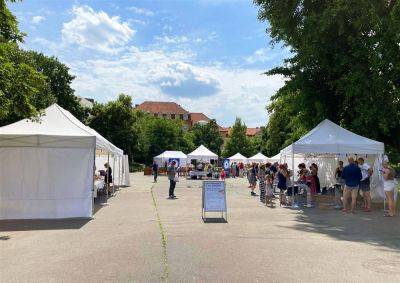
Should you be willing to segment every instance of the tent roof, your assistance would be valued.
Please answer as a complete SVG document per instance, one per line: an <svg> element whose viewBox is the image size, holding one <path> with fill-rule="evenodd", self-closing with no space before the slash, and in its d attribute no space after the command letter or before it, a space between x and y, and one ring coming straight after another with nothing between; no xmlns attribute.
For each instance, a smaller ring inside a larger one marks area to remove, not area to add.
<svg viewBox="0 0 400 283"><path fill-rule="evenodd" d="M346 154L384 154L384 144L361 136L353 133L343 128L327 119L325 119L307 134L291 145L282 150L281 153L285 155L299 153L303 154L312 153L316 154L319 153Z"/></svg>
<svg viewBox="0 0 400 283"><path fill-rule="evenodd" d="M154 158L180 158L182 159L187 158L187 155L185 154L181 151L164 151L164 152Z"/></svg>
<svg viewBox="0 0 400 283"><path fill-rule="evenodd" d="M250 161L258 161L265 162L267 159L267 157L260 152L255 155L247 159Z"/></svg>
<svg viewBox="0 0 400 283"><path fill-rule="evenodd" d="M109 151L115 154L122 155L123 151L112 144L94 130L82 123L69 112L55 103L44 110L44 112L39 121L27 119L22 120L0 128L0 146L31 146L54 147L94 147L93 138L95 138L96 144L96 148L102 150Z"/></svg>
<svg viewBox="0 0 400 283"><path fill-rule="evenodd" d="M203 145L200 145L199 147L192 152L187 155L188 158L196 159L198 157L203 157L207 158L216 159L218 158L218 155L214 153L207 148Z"/></svg>
<svg viewBox="0 0 400 283"><path fill-rule="evenodd" d="M280 158L281 154L279 153L274 156L269 158L268 159L267 157L268 161L273 162L279 162L280 160Z"/></svg>
<svg viewBox="0 0 400 283"><path fill-rule="evenodd" d="M236 154L230 157L229 158L229 159L236 160L247 160L247 158L240 153L236 153Z"/></svg>

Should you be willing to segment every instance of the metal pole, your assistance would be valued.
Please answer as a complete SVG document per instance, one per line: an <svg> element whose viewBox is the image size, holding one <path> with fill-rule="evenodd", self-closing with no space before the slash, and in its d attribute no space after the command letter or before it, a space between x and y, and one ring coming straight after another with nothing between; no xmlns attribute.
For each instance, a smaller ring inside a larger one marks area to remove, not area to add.
<svg viewBox="0 0 400 283"><path fill-rule="evenodd" d="M96 154L96 139L94 139L94 143L93 160L93 166L92 183L92 220L94 217L94 208L95 204L94 197L94 192L96 189L96 195L97 193L97 189L94 185L95 179L96 168L95 164Z"/></svg>
<svg viewBox="0 0 400 283"><path fill-rule="evenodd" d="M108 150L107 155L107 161L108 167L106 169L106 178L107 182L106 187L106 203L108 203L109 189L108 171L109 167L109 159L110 155Z"/></svg>
<svg viewBox="0 0 400 283"><path fill-rule="evenodd" d="M113 187L112 185L113 191L113 196L115 193L115 153L113 156L113 165L112 174L114 174L113 177Z"/></svg>
<svg viewBox="0 0 400 283"><path fill-rule="evenodd" d="M295 202L295 195L294 180L295 180L294 173L294 154L292 150L292 207L298 207L296 203Z"/></svg>

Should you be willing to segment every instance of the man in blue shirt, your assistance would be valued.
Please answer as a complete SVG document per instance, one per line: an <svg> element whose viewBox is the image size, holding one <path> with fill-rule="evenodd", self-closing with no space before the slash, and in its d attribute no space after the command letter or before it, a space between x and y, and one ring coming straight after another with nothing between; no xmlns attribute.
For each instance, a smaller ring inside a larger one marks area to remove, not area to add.
<svg viewBox="0 0 400 283"><path fill-rule="evenodd" d="M344 208L342 211L347 213L350 210L348 209L349 203L348 201L351 196L351 207L350 211L353 215L355 213L356 201L358 194L359 187L362 176L360 168L355 164L353 157L349 157L348 160L349 164L343 168L342 178L345 180L345 186L343 196L343 204Z"/></svg>
<svg viewBox="0 0 400 283"><path fill-rule="evenodd" d="M158 165L155 160L152 166L152 171L154 178L154 183L158 182L157 181L158 173Z"/></svg>

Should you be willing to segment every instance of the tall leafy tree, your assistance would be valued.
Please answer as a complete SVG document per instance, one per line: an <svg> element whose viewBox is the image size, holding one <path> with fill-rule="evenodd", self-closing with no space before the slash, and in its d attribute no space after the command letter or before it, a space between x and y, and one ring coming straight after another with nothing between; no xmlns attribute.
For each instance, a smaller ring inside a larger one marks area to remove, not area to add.
<svg viewBox="0 0 400 283"><path fill-rule="evenodd" d="M51 92L55 98L57 103L62 107L68 110L76 117L82 121L87 117L87 109L81 106L78 98L74 95L74 91L71 86L72 82L75 77L69 73L69 68L64 64L60 62L57 58L45 56L44 54L32 51L29 51L28 54L32 61L32 65L35 66L36 70L46 76Z"/></svg>
<svg viewBox="0 0 400 283"><path fill-rule="evenodd" d="M138 141L138 131L136 125L136 116L132 108L132 100L130 96L122 94L121 93L116 101L111 101L105 104L96 104L92 109L90 118L88 120L88 125L94 129L118 147L124 150L124 152L132 157L136 154L136 145Z"/></svg>
<svg viewBox="0 0 400 283"><path fill-rule="evenodd" d="M231 129L229 138L226 142L224 149L224 154L223 152L224 157L229 157L239 152L248 157L253 153L253 149L252 149L250 141L246 134L247 128L240 118L236 118L235 122Z"/></svg>
<svg viewBox="0 0 400 283"><path fill-rule="evenodd" d="M400 37L400 1L338 0L324 1L254 0L259 7L259 19L270 23L269 31L274 43L282 43L291 49L293 56L287 59L283 65L268 71L267 75L280 74L287 78L285 84L272 99L269 109L271 116L268 126L269 135L273 140L270 144L270 149L276 151L313 127L323 119L327 118L359 134L385 142L393 157L400 147L400 69L400 50L398 44Z"/></svg>
<svg viewBox="0 0 400 283"><path fill-rule="evenodd" d="M21 32L20 31L18 27L18 22L15 16L11 13L6 4L6 0L0 0L0 43L11 42L23 42L23 37L24 39L25 34ZM11 0L8 2L16 2L16 0Z"/></svg>
<svg viewBox="0 0 400 283"><path fill-rule="evenodd" d="M206 124L195 124L192 129L193 139L194 145L197 146L203 145L215 153L221 156L221 148L224 142L222 137L219 131L219 127L214 119Z"/></svg>

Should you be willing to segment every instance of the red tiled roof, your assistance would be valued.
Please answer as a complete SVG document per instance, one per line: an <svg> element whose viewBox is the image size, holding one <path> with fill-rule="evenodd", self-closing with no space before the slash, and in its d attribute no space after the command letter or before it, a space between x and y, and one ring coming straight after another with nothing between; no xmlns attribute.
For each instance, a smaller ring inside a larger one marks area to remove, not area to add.
<svg viewBox="0 0 400 283"><path fill-rule="evenodd" d="M141 104L136 106L135 109L138 109L142 111L147 112L154 114L188 114L190 113L176 103L174 102L160 102L150 101L146 101Z"/></svg>
<svg viewBox="0 0 400 283"><path fill-rule="evenodd" d="M210 120L205 114L201 113L190 113L190 120L193 124L197 123L201 121L204 121L209 122Z"/></svg>
<svg viewBox="0 0 400 283"><path fill-rule="evenodd" d="M247 128L246 133L247 136L254 136L261 132L261 128L257 128L259 127L255 128Z"/></svg>

